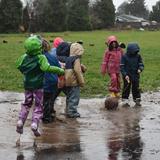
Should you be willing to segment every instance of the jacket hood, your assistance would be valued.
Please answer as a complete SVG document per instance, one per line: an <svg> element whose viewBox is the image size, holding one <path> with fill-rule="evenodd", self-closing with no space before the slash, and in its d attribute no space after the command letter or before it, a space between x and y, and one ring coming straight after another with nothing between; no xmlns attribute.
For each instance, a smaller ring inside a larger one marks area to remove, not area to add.
<svg viewBox="0 0 160 160"><path fill-rule="evenodd" d="M53 47L56 48L63 42L65 41L61 38L60 37L56 37L53 42Z"/></svg>
<svg viewBox="0 0 160 160"><path fill-rule="evenodd" d="M127 47L127 54L133 55L138 53L140 50L139 45L136 43L129 43Z"/></svg>
<svg viewBox="0 0 160 160"><path fill-rule="evenodd" d="M82 45L78 43L73 43L72 45L71 43L70 52L70 56L80 56L84 53L84 49Z"/></svg>
<svg viewBox="0 0 160 160"><path fill-rule="evenodd" d="M31 36L33 37L29 37L26 41L25 40L24 47L26 51L26 55L27 54L32 56L37 55L42 53L42 43L40 39L38 38L36 37L38 36Z"/></svg>
<svg viewBox="0 0 160 160"><path fill-rule="evenodd" d="M62 42L57 48L56 54L58 55L56 56L67 56L68 57L70 53L70 44L66 42Z"/></svg>
<svg viewBox="0 0 160 160"><path fill-rule="evenodd" d="M117 40L116 36L109 36L107 40L106 39L108 46L114 41L118 43Z"/></svg>

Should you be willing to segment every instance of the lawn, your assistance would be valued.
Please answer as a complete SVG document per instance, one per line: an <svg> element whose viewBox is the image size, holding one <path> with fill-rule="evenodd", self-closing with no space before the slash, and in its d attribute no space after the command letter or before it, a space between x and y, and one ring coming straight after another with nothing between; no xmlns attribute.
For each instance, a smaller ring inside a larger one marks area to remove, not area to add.
<svg viewBox="0 0 160 160"><path fill-rule="evenodd" d="M109 82L108 76L102 77L100 73L100 66L106 45L104 43L107 36L111 35L115 35L118 37L119 41L127 43L130 42L138 42L141 48L141 53L145 65L145 69L141 76L141 82L140 86L143 92L151 90L156 90L160 85L160 49L159 45L160 39L160 32L158 31L154 32L144 31L143 32L139 31L118 31L120 32L114 31L95 31L91 32L74 32L52 33L42 33L41 35L48 40L53 40L57 36L61 36L67 41L73 42L79 40L83 40L84 43L85 53L82 59L82 63L88 67L88 71L85 74L86 85L82 90L82 96L85 97L104 96L109 93L107 91L107 86ZM1 34L0 37L0 90L6 90L17 91L19 92L23 91L23 84L22 82L23 78L19 71L15 67L15 61L20 55L24 53L24 49L23 44L24 40L27 38L28 34ZM7 43L3 43L3 39L9 42Z"/></svg>

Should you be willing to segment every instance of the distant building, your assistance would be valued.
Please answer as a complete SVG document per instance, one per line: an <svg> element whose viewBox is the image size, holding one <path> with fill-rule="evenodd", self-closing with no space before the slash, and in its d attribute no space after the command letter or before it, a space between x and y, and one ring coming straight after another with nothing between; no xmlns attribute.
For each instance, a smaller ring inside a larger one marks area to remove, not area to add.
<svg viewBox="0 0 160 160"><path fill-rule="evenodd" d="M142 18L130 15L123 14L121 15L116 16L116 26L119 27L123 28L123 27L138 28L142 27L146 27L150 26L150 22L149 21L144 19L145 18Z"/></svg>

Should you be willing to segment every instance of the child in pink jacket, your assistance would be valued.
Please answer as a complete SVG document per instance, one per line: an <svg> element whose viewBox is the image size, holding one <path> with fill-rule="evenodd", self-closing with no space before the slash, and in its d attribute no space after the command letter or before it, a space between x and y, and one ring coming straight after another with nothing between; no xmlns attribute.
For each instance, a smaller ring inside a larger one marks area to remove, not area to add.
<svg viewBox="0 0 160 160"><path fill-rule="evenodd" d="M106 74L106 71L110 77L111 81L109 88L110 93L111 97L119 97L120 87L120 64L121 58L123 54L123 50L120 48L116 37L114 36L109 36L106 42L106 43L108 46L107 50L105 52L101 66L101 72L103 76Z"/></svg>

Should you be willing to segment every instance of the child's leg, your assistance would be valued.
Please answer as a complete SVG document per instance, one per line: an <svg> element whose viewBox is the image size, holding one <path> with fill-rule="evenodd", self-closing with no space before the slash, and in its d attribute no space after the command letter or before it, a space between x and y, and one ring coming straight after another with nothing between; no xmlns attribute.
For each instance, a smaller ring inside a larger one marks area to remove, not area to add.
<svg viewBox="0 0 160 160"><path fill-rule="evenodd" d="M55 114L56 111L54 109L54 105L57 98L61 92L62 91L64 90L61 88L59 88L55 87L55 92L53 94L52 99L52 103L51 101L53 108L52 106L51 114Z"/></svg>
<svg viewBox="0 0 160 160"><path fill-rule="evenodd" d="M134 80L133 79L132 86L132 91L133 99L136 103L136 100L139 100L139 103L141 98L139 87L139 79L138 78Z"/></svg>
<svg viewBox="0 0 160 160"><path fill-rule="evenodd" d="M49 123L53 121L53 119L51 115L52 115L53 105L52 106L53 93L48 92L44 92L43 105L43 118L42 119L44 123Z"/></svg>
<svg viewBox="0 0 160 160"><path fill-rule="evenodd" d="M67 107L67 113L68 117L73 118L80 117L80 114L77 112L77 108L79 103L80 95L80 89L77 85L77 87L68 87L67 90L67 96L66 101L67 105L66 103Z"/></svg>
<svg viewBox="0 0 160 160"><path fill-rule="evenodd" d="M31 91L27 91L26 89L25 94L25 100L22 104L21 106L21 110L19 114L19 119L17 125L17 132L21 134L23 133L23 126L26 120L29 113L31 106L32 108L33 98L33 92Z"/></svg>
<svg viewBox="0 0 160 160"><path fill-rule="evenodd" d="M117 92L115 93L116 97L120 98L120 88L121 90L120 81L120 74L118 73L116 74L117 78Z"/></svg>
<svg viewBox="0 0 160 160"><path fill-rule="evenodd" d="M123 80L123 88L122 95L122 99L128 99L129 97L131 85L131 83L128 83L126 79L124 77Z"/></svg>
<svg viewBox="0 0 160 160"><path fill-rule="evenodd" d="M117 92L120 92L121 87L120 74L119 73L115 74L117 75Z"/></svg>
<svg viewBox="0 0 160 160"><path fill-rule="evenodd" d="M120 85L119 81L120 83L119 79L119 75L115 73L111 73L110 75L109 73L111 81L110 85L109 90L112 94L115 94L112 96L116 96L116 92L117 94L120 90L119 84Z"/></svg>
<svg viewBox="0 0 160 160"><path fill-rule="evenodd" d="M60 93L62 89L58 89L57 85L53 86L52 85L53 91L52 93L44 92L43 105L44 108L43 113L43 122L50 123L48 122L53 122L53 121L55 117L55 113L56 111L54 109L54 104L56 99Z"/></svg>
<svg viewBox="0 0 160 160"><path fill-rule="evenodd" d="M36 136L40 136L40 133L38 131L38 126L41 119L43 115L43 90L41 89L37 89L39 90L35 90L33 96L34 94L35 104L35 105L32 116L32 124L31 126L33 131L35 135Z"/></svg>

